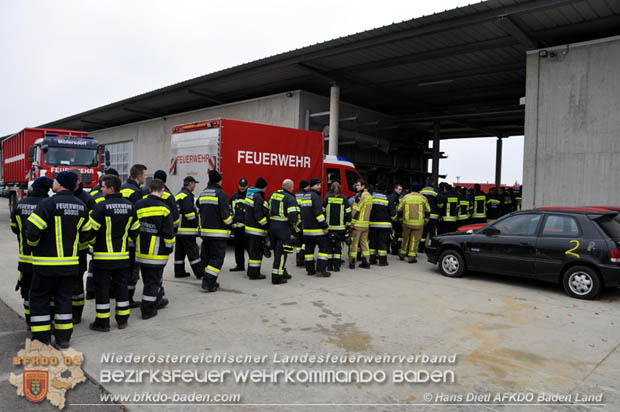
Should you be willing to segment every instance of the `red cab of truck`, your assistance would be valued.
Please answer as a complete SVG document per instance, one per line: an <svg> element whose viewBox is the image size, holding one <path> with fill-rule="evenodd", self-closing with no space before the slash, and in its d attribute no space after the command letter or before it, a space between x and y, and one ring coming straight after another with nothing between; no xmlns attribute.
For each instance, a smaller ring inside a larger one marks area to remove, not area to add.
<svg viewBox="0 0 620 412"><path fill-rule="evenodd" d="M22 198L32 181L41 176L53 177L62 171L74 167L80 169L85 188L90 188L97 184L101 169L102 160L109 161L109 155L106 155L103 147L85 132L59 129L27 128L9 137L2 142L2 179L9 193L9 197L13 202Z"/></svg>
<svg viewBox="0 0 620 412"><path fill-rule="evenodd" d="M208 182L208 170L217 169L223 176L222 188L230 196L237 191L239 179L244 178L248 180L249 186L253 186L258 177L264 177L268 181L267 194L279 189L284 179L289 178L294 181L296 191L300 180L309 180L314 177L321 178L323 195L328 191L327 182L339 181L342 185L342 192L347 198L354 195L353 185L360 177L353 164L345 159L334 156L324 156L324 135L320 132L303 130L220 118L175 126L172 131L171 144L170 187L181 188L184 177L191 176L200 182L199 187L205 187Z"/></svg>

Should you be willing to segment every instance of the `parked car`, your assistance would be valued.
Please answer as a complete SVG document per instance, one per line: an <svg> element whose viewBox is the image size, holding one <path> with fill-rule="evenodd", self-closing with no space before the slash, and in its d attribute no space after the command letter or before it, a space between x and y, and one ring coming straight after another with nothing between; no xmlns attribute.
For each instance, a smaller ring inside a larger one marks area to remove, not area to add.
<svg viewBox="0 0 620 412"><path fill-rule="evenodd" d="M539 279L550 282L561 283L569 296L582 299L594 299L604 287L620 286L620 216L617 211L606 208L584 207L580 208L543 208L512 213L480 229L464 233L446 233L433 238L426 247L428 262L437 263L442 274L449 277L460 277L468 270Z"/></svg>

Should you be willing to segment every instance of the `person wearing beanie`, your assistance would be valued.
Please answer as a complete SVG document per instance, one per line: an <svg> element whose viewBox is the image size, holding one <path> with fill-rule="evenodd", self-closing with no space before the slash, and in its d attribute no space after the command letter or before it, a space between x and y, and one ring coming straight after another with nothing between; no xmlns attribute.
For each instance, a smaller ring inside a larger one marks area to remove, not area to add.
<svg viewBox="0 0 620 412"><path fill-rule="evenodd" d="M208 292L216 292L219 286L217 280L224 262L226 251L226 242L230 235L230 230L233 220L229 206L228 197L221 186L222 180L221 174L214 169L209 172L209 182L206 188L201 192L197 202L200 216L200 235L202 238L201 253L203 266L205 266L205 274L202 281L202 288Z"/></svg>
<svg viewBox="0 0 620 412"><path fill-rule="evenodd" d="M245 200L248 187L248 182L246 178L241 178L238 184L238 190L230 197L230 207L233 214L232 232L234 237L235 257L235 267L231 268L230 271L245 271Z"/></svg>
<svg viewBox="0 0 620 412"><path fill-rule="evenodd" d="M403 232L403 238L402 245L399 256L401 261L408 257L409 263L416 263L419 244L423 233L425 224L431 215L432 211L428 198L413 189L417 189L417 185L412 185L412 191L403 197L398 207L398 216L402 218Z"/></svg>
<svg viewBox="0 0 620 412"><path fill-rule="evenodd" d="M156 170L153 176L154 179L159 179L166 183L167 179L167 175L165 171L161 170Z"/></svg>
<svg viewBox="0 0 620 412"><path fill-rule="evenodd" d="M263 243L267 235L268 225L268 221L264 196L267 183L264 178L260 177L256 180L255 186L249 188L247 192L246 199L245 230L249 259L247 274L250 280L264 279L266 276L260 273L263 253Z"/></svg>
<svg viewBox="0 0 620 412"><path fill-rule="evenodd" d="M387 249L389 242L392 229L392 221L396 221L397 215L396 206L389 201L385 192L387 187L385 183L378 183L376 186L376 192L373 196L372 203L372 208L370 216L369 232L370 260L370 264L376 264L378 260L380 266L387 266Z"/></svg>
<svg viewBox="0 0 620 412"><path fill-rule="evenodd" d="M154 174L154 179L158 179L164 182L164 191L161 198L171 211L172 215L174 228L176 233L178 229L180 221L180 214L174 196L170 190L165 184L167 177L166 173L162 170L157 170ZM151 190L146 190L142 198L146 198L150 191Z"/></svg>
<svg viewBox="0 0 620 412"><path fill-rule="evenodd" d="M297 246L295 247L296 255L296 267L303 267L305 264L305 246L303 242L303 223L300 215L300 220L298 224L300 229L297 233ZM298 206L301 211L301 202L308 189L309 183L307 180L301 180L299 184L299 188L295 195L297 202Z"/></svg>
<svg viewBox="0 0 620 412"><path fill-rule="evenodd" d="M48 177L43 176L36 179L33 183L27 197L24 198L17 203L11 212L10 217L10 225L11 229L17 236L19 246L18 271L18 277L17 288L22 296L25 319L28 326L30 325L30 289L32 277L32 247L27 243L24 228L24 224L30 215L41 201L48 198L48 194L53 184L53 180Z"/></svg>
<svg viewBox="0 0 620 412"><path fill-rule="evenodd" d="M305 263L307 274L319 277L328 277L332 275L327 270L330 246L327 236L328 232L328 224L323 211L320 195L321 187L321 180L313 178L310 183L310 187L307 193L303 197L301 203L301 213L303 222L303 226L305 249ZM315 266L314 252L315 246L318 246L318 259Z"/></svg>
<svg viewBox="0 0 620 412"><path fill-rule="evenodd" d="M72 296L74 278L79 275L79 255L75 245L88 240L89 217L86 205L73 194L79 180L74 173L63 171L57 175L52 186L55 196L41 200L25 222L25 237L28 245L32 246L32 281L30 291L30 321L33 340L38 340L45 344L51 344L52 321L50 311L50 301L54 301L54 332L56 345L63 349L68 348L73 329Z"/></svg>

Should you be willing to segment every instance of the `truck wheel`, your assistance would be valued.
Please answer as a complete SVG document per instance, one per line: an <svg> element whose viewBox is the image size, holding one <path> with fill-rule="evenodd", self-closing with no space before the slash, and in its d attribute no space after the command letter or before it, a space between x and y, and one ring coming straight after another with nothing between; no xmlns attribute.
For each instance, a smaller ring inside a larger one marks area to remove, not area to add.
<svg viewBox="0 0 620 412"><path fill-rule="evenodd" d="M448 249L440 255L438 265L441 272L444 276L455 278L461 277L465 272L465 265L464 260L460 253L456 250L452 249Z"/></svg>
<svg viewBox="0 0 620 412"><path fill-rule="evenodd" d="M584 266L574 266L567 270L563 278L563 285L566 293L570 296L574 298L590 300L595 298L599 293L602 287L599 275L591 268Z"/></svg>

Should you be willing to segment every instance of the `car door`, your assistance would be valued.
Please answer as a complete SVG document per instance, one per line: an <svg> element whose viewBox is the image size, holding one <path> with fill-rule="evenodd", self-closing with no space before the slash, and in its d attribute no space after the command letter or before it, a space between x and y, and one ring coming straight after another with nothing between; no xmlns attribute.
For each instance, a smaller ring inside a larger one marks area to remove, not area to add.
<svg viewBox="0 0 620 412"><path fill-rule="evenodd" d="M537 259L535 267L536 277L544 280L556 282L561 269L568 260L579 259L584 248L582 237L582 229L577 219L568 215L563 215L547 214L545 218L540 234L537 240Z"/></svg>
<svg viewBox="0 0 620 412"><path fill-rule="evenodd" d="M510 216L500 220L489 227L497 229L499 233L490 235L476 234L468 245L468 250L473 267L486 272L529 277L533 277L535 272L536 252L536 236L542 215L537 213L524 213Z"/></svg>

